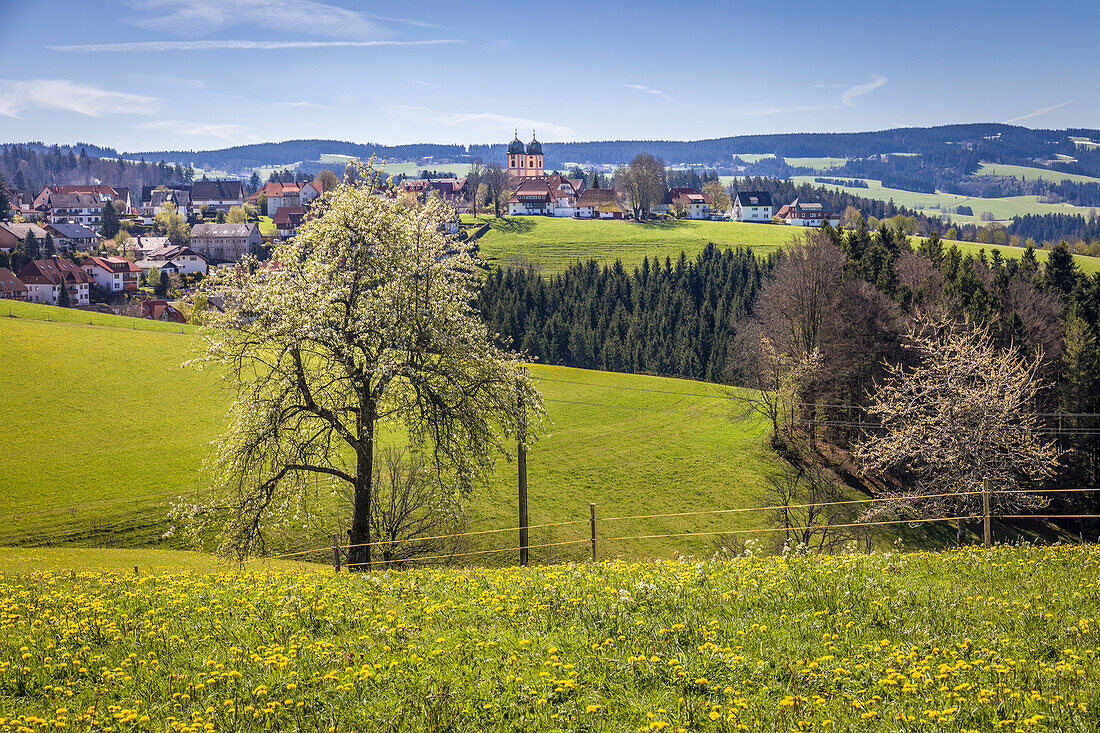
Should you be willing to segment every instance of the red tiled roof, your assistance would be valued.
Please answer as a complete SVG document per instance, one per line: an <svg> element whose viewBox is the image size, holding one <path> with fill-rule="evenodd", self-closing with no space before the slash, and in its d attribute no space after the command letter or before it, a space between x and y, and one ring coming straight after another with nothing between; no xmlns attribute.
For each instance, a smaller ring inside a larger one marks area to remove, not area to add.
<svg viewBox="0 0 1100 733"><path fill-rule="evenodd" d="M54 258L34 260L23 267L19 274L19 279L28 284L40 284L59 285L63 281L73 283L91 283L91 277L79 266L67 259Z"/></svg>
<svg viewBox="0 0 1100 733"><path fill-rule="evenodd" d="M10 269L6 268L0 267L0 293L4 293L8 295L17 295L25 293L28 289L26 285L18 279Z"/></svg>

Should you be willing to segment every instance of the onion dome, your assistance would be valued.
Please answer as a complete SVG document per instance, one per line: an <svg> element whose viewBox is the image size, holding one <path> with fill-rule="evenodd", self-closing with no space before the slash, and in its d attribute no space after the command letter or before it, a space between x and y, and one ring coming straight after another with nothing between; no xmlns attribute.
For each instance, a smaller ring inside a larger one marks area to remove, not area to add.
<svg viewBox="0 0 1100 733"><path fill-rule="evenodd" d="M532 141L527 145L526 154L531 155L542 155L543 153L542 147L540 142L535 139L533 132Z"/></svg>
<svg viewBox="0 0 1100 733"><path fill-rule="evenodd" d="M521 155L524 154L524 144L518 139L518 131L514 138L509 145L507 151L509 155L513 154L517 154Z"/></svg>

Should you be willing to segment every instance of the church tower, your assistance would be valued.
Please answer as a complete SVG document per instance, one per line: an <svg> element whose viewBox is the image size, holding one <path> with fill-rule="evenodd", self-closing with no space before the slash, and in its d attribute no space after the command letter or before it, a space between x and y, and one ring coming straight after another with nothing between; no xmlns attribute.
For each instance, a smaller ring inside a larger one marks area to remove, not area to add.
<svg viewBox="0 0 1100 733"><path fill-rule="evenodd" d="M520 179L544 176L544 157L541 144L535 137L533 132L532 141L526 146L519 140L517 131L513 140L509 145L507 151L507 166L509 176Z"/></svg>

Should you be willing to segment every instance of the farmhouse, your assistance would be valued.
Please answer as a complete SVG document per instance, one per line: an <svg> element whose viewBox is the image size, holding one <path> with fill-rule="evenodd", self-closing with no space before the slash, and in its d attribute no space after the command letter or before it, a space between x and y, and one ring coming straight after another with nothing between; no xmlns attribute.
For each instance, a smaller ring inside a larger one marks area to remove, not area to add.
<svg viewBox="0 0 1100 733"><path fill-rule="evenodd" d="M57 258L33 260L22 268L18 277L28 288L27 299L32 302L53 305L59 305L61 288L67 288L71 306L84 306L90 304L90 284L92 280L84 270L70 260Z"/></svg>
<svg viewBox="0 0 1100 733"><path fill-rule="evenodd" d="M218 262L235 262L261 244L263 240L257 224L226 224L205 223L194 226L191 235L191 248L211 261Z"/></svg>
<svg viewBox="0 0 1100 733"><path fill-rule="evenodd" d="M5 299L25 301L27 297L28 288L11 270L5 267L0 267L0 299Z"/></svg>
<svg viewBox="0 0 1100 733"><path fill-rule="evenodd" d="M692 187L672 187L668 192L673 205L683 211L687 219L705 220L710 218L711 210L711 200L709 196Z"/></svg>
<svg viewBox="0 0 1100 733"><path fill-rule="evenodd" d="M168 244L148 252L145 258L137 263L139 269L169 269L183 275L199 274L204 275L208 272L208 262L206 258L189 247Z"/></svg>
<svg viewBox="0 0 1100 733"><path fill-rule="evenodd" d="M50 196L56 194L83 194L91 196L100 203L98 208L102 208L102 204L110 201L121 200L128 209L130 205L129 188L116 188L108 185L98 184L89 184L87 185L52 185L44 187L35 198L33 206L37 208L42 207L48 204Z"/></svg>
<svg viewBox="0 0 1100 733"><path fill-rule="evenodd" d="M795 199L794 201L780 208L776 216L786 221L789 225L798 226L822 226L826 221L833 226L839 225L840 219L835 213L829 210L820 202Z"/></svg>
<svg viewBox="0 0 1100 733"><path fill-rule="evenodd" d="M731 220L741 222L771 222L773 215L773 207L770 194L766 192L754 191L737 192L734 197L730 211Z"/></svg>
<svg viewBox="0 0 1100 733"><path fill-rule="evenodd" d="M576 217L587 219L625 219L625 210L619 201L615 189L600 189L590 188L583 191L577 200L576 209Z"/></svg>
<svg viewBox="0 0 1100 733"><path fill-rule="evenodd" d="M261 195L266 199L267 215L274 217L280 208L291 206L307 206L311 201L322 193L320 182L268 182L249 198L250 202L257 204Z"/></svg>

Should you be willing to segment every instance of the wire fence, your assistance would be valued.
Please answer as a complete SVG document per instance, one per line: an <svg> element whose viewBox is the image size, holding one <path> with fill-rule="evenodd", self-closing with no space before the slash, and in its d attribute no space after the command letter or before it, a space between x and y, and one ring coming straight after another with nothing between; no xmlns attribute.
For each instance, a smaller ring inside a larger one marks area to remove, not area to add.
<svg viewBox="0 0 1100 733"><path fill-rule="evenodd" d="M992 522L998 522L1000 532L1006 531L1005 521L1100 520L1100 513L993 513L990 508L993 497L1100 493L1093 488L1058 488L1032 491L1002 490L979 490L908 497L892 496L804 503L788 503L736 508L615 515L597 519L596 504L591 504L588 518L526 525L526 530L551 530L585 525L588 532L578 537L529 542L524 546L528 550L574 550L570 554L556 556L557 560L597 560L615 556L616 552L607 553L607 543L646 543L653 540L715 538L722 540L721 547L728 547L740 538L776 534L790 538L892 526L916 528L925 525L979 521L983 524L985 543L990 544ZM336 569L389 569L433 564L456 565L512 553L517 556L504 564L517 564L521 548L518 541L504 546L471 549L460 541L472 538L514 533L518 539L522 526L449 534L384 539L358 543L340 542L334 534L332 544L268 555L265 560L310 559L323 561L329 557ZM736 514L767 513L773 517L803 510L849 509L901 501L961 500L980 498L984 510L956 513L945 516L914 516L896 519L861 519L840 514L819 513L820 521L788 522L773 526L733 527L664 531L653 529L622 533L614 529L632 523L650 527L654 521L689 518L718 518ZM399 553L400 548L439 540L456 542L447 552ZM542 562L555 562L555 555L547 555ZM367 548L371 551L370 560L363 559Z"/></svg>

